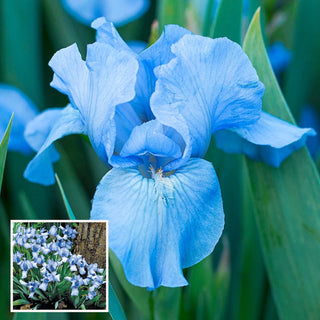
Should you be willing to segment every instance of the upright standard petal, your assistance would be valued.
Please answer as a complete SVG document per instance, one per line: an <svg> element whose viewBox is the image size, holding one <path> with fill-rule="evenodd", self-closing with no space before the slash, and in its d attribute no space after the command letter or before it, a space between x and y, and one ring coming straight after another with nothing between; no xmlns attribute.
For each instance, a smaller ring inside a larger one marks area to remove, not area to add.
<svg viewBox="0 0 320 320"><path fill-rule="evenodd" d="M238 127L253 123L259 118L261 111L261 100L264 90L264 86L258 79L256 72L248 58L239 45L225 38L213 39L192 35L186 35L171 47L172 52L176 57L167 64L161 65L155 69L155 74L158 79L156 83L156 88L151 98L151 108L156 117L160 122L177 130L184 139L187 145L183 161L188 160L188 154L197 157L202 157L205 153L209 144L212 132L221 129L232 127ZM167 170L171 170L181 165L181 160L168 164Z"/></svg>
<svg viewBox="0 0 320 320"><path fill-rule="evenodd" d="M130 101L135 95L135 90L136 74L138 70L138 63L135 57L126 51L122 50L117 50L105 43L95 43L88 46L86 63L82 60L76 44L61 50L54 55L49 64L55 72L51 85L63 93L67 94L73 107L78 109L84 122L87 126L87 132L93 146L101 159L106 163L111 157L113 153L116 136L116 127L114 119L115 109L117 105Z"/></svg>
<svg viewBox="0 0 320 320"><path fill-rule="evenodd" d="M89 25L93 20L102 16L113 22L118 26L123 25L132 21L138 18L144 14L147 10L149 6L149 0L79 0L61 0L62 3L67 12L77 20L82 23Z"/></svg>
<svg viewBox="0 0 320 320"><path fill-rule="evenodd" d="M214 133L218 147L227 152L232 153L244 153L254 160L263 161L272 166L279 167L282 161L290 155L294 151L304 146L308 136L313 136L316 134L314 130L309 128L300 128L287 122L273 116L263 111L261 117L255 124L245 127L218 131Z"/></svg>
<svg viewBox="0 0 320 320"><path fill-rule="evenodd" d="M46 185L54 184L55 180L52 162L58 158L55 158L56 153L52 149L53 142L67 135L76 134L85 134L87 133L85 124L83 122L79 111L73 108L69 105L63 109L58 109L54 111L50 110L46 111L38 116L31 122L29 124L26 131L26 135L30 141L37 144L39 133L42 127L46 127L50 128L48 135L37 154L28 165L24 173L24 177L30 181ZM35 137L33 140L32 136Z"/></svg>
<svg viewBox="0 0 320 320"><path fill-rule="evenodd" d="M101 181L94 196L91 219L108 219L110 223L110 232L109 245L121 262L127 278L132 284L153 289L162 285L170 287L182 286L188 284L182 273L182 268L190 267L211 253L220 237L224 226L224 216L220 188L214 169L210 163L202 159L189 159L186 165L180 168L168 177L163 176L161 171L153 174L153 178L149 179L142 176L137 168L118 169L114 168L107 173Z"/></svg>
<svg viewBox="0 0 320 320"><path fill-rule="evenodd" d="M9 141L8 150L21 152L25 154L29 154L32 150L26 141L25 142L24 133L25 127L29 121L33 119L37 115L38 111L34 104L32 103L30 99L19 90L12 86L4 84L0 84L0 111L1 115L0 120L0 140L4 134L7 125L11 117L12 113L14 113L14 118Z"/></svg>
<svg viewBox="0 0 320 320"><path fill-rule="evenodd" d="M105 18L99 18L92 23L92 27L97 30L96 38L98 42L106 43L118 50L125 50L136 56L139 62L139 68L135 90L136 90L136 95L133 101L130 102L139 117L144 121L155 119L150 109L149 102L152 92L153 94L156 79L153 72L154 68L162 64L167 63L175 56L171 51L172 44L178 41L186 34L191 34L191 32L186 29L176 25L167 25L158 40L151 46L137 55L123 40L111 22L107 22Z"/></svg>

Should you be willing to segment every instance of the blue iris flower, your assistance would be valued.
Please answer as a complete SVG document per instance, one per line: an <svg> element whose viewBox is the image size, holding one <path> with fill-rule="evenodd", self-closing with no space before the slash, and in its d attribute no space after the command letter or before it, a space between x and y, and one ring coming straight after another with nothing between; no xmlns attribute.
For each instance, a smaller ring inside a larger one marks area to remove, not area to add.
<svg viewBox="0 0 320 320"><path fill-rule="evenodd" d="M71 296L78 296L79 292L79 287L83 285L87 285L89 282L89 280L85 279L84 279L79 275L74 275L73 278L69 277L67 277L63 278L71 282L71 287L72 293L71 291Z"/></svg>
<svg viewBox="0 0 320 320"><path fill-rule="evenodd" d="M149 6L149 0L61 0L61 2L67 12L73 17L80 22L86 24L90 25L93 20L102 16L109 20L114 22L118 26L126 24L138 18L144 14L147 10Z"/></svg>
<svg viewBox="0 0 320 320"><path fill-rule="evenodd" d="M278 76L287 68L291 60L292 56L291 51L285 47L283 43L281 42L274 42L268 49L268 53L269 59L275 74Z"/></svg>
<svg viewBox="0 0 320 320"><path fill-rule="evenodd" d="M57 234L57 227L54 225L52 225L49 230L49 234L51 237L55 237Z"/></svg>
<svg viewBox="0 0 320 320"><path fill-rule="evenodd" d="M28 282L22 281L24 280L19 280L20 283L25 286L29 289L30 293L28 297L31 298L33 298L34 295L36 290L39 286L40 284L40 282L36 281L38 280Z"/></svg>
<svg viewBox="0 0 320 320"><path fill-rule="evenodd" d="M30 154L32 150L28 144L25 140L24 136L24 132L26 124L36 116L38 112L37 108L35 106L29 98L16 88L10 85L0 84L0 111L1 115L0 122L0 139L2 139L7 126L12 115L14 112L14 118L9 141L8 150L21 152L25 154Z"/></svg>
<svg viewBox="0 0 320 320"><path fill-rule="evenodd" d="M23 254L18 251L17 252L13 254L13 262L17 263L18 264L20 263L21 259L24 255L25 254Z"/></svg>
<svg viewBox="0 0 320 320"><path fill-rule="evenodd" d="M77 47L73 45L56 53L49 64L55 72L51 85L69 97L71 104L60 111L60 116L37 155L29 164L25 174L26 178L46 184L54 183L53 171L44 167L41 158L54 141L68 134L80 133L88 135L94 149L102 160L113 167L102 179L94 196L91 214L91 219L106 219L110 220L109 245L121 262L127 278L132 284L152 289L161 286L175 287L188 284L181 270L196 264L211 253L220 237L224 226L224 215L219 182L212 164L202 159L206 152L213 134L219 147L230 153L244 153L256 160L261 160L276 167L295 150L303 146L308 135L315 135L313 129L302 129L279 119L261 110L264 87L250 61L239 45L225 38L213 39L195 35L183 28L173 25L167 26L158 41L138 55L129 48L120 37L111 23L99 18L92 25L97 31L97 42L88 46L86 61L82 60ZM41 118L42 126L45 121L52 122L47 114ZM31 128L36 131L38 119L34 120Z"/></svg>

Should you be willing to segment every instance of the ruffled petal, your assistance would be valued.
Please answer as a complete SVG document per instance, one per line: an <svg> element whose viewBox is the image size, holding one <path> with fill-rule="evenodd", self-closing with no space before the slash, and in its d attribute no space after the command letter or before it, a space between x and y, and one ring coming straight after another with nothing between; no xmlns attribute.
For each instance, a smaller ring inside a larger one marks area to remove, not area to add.
<svg viewBox="0 0 320 320"><path fill-rule="evenodd" d="M156 120L152 120L148 122L134 128L129 138L123 148L120 155L123 157L126 157L134 155L141 156L149 153L155 156L160 156L176 158L181 157L182 154L179 145L172 140L164 134L164 129L162 125Z"/></svg>
<svg viewBox="0 0 320 320"><path fill-rule="evenodd" d="M82 23L89 25L93 20L102 16L106 17L108 20L113 21L116 25L120 26L128 23L137 19L144 14L147 10L149 6L149 0L89 0L61 0L63 5L67 12L77 20Z"/></svg>
<svg viewBox="0 0 320 320"><path fill-rule="evenodd" d="M73 108L69 105L63 109L47 111L41 114L28 124L26 131L26 136L29 141L33 141L34 146L38 145L39 141L45 137L39 138L44 131L42 129L46 127L51 129L47 131L47 136L43 144L34 158L28 165L24 173L24 177L30 181L46 185L54 184L55 181L54 176L54 172L52 163L57 159L57 154L53 149L53 142L67 135L76 134L86 134L86 127L83 122L81 117L79 111Z"/></svg>
<svg viewBox="0 0 320 320"><path fill-rule="evenodd" d="M279 167L282 161L295 151L305 145L308 136L313 136L316 134L314 130L309 128L300 128L287 122L273 116L267 113L262 112L261 118L253 125L242 128L218 131L214 133L216 140L217 146L223 150L230 153L244 153L254 160L263 161L272 166Z"/></svg>
<svg viewBox="0 0 320 320"><path fill-rule="evenodd" d="M92 22L91 27L97 31L96 36L96 41L98 42L105 43L110 45L114 48L120 50L125 50L132 53L134 52L132 51L121 37L111 21L107 21L105 17L100 17Z"/></svg>
<svg viewBox="0 0 320 320"><path fill-rule="evenodd" d="M164 63L168 63L174 56L171 50L171 45L179 40L186 34L191 34L191 32L183 28L176 25L167 25L164 30L159 39L151 46L137 55L123 40L111 22L107 22L105 18L99 18L92 23L92 27L97 30L96 38L98 42L106 43L118 50L124 50L130 53L138 59L139 63L139 70L137 76L136 89L135 87L136 94L134 99L130 102L140 119L145 122L154 118L149 105L150 97L154 90L156 79L153 72L154 68Z"/></svg>
<svg viewBox="0 0 320 320"><path fill-rule="evenodd" d="M186 285L187 282L182 273L182 268L190 267L211 253L220 237L224 226L224 216L220 189L217 177L211 164L205 160L193 158L185 165L168 177L162 177L161 173L157 173L150 179L143 177L137 168L118 169L114 168L107 173L101 181L94 196L91 219L108 219L110 228L109 239L110 247L121 261L127 278L132 284L153 289L162 286L174 287Z"/></svg>
<svg viewBox="0 0 320 320"><path fill-rule="evenodd" d="M185 140L187 145L183 161L187 161L189 155L200 157L204 155L208 147L212 132L231 127L239 127L253 123L260 117L261 109L261 100L264 90L264 86L258 79L256 72L248 58L239 45L225 38L213 39L192 35L186 35L171 47L172 52L176 57L167 64L161 65L155 69L155 74L158 79L156 83L156 88L151 98L151 108L156 117L160 122L177 130ZM172 162L167 169L173 170L184 162Z"/></svg>
<svg viewBox="0 0 320 320"><path fill-rule="evenodd" d="M115 106L130 101L135 95L135 90L136 74L138 70L138 63L135 57L131 54L125 51L120 51L115 49L109 45L104 43L95 43L87 47L87 58L85 63L82 59L76 45L60 50L54 55L49 64L55 72L54 78L51 85L60 91L68 95L72 105L79 110L84 121L86 123L89 137L92 144L102 161L106 162L113 154L116 135L116 126L114 120Z"/></svg>
<svg viewBox="0 0 320 320"><path fill-rule="evenodd" d="M14 113L14 117L9 140L8 150L21 152L25 154L30 154L32 150L28 144L25 140L24 136L24 132L26 124L36 116L38 112L37 108L35 106L28 97L15 87L3 84L0 84L0 115L1 113L0 122L0 139L2 138L5 132L7 126L13 113Z"/></svg>

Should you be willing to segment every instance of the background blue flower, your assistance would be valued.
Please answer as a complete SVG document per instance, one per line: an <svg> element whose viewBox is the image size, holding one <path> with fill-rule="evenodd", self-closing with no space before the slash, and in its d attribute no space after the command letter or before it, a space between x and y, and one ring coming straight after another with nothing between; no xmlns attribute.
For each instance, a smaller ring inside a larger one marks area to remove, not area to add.
<svg viewBox="0 0 320 320"><path fill-rule="evenodd" d="M30 154L32 150L28 144L25 140L24 135L24 131L27 123L35 117L38 113L38 109L33 103L26 95L16 88L12 86L4 84L0 84L0 111L1 115L0 122L0 138L2 139L3 136L12 114L14 113L13 125L12 126L8 149L12 151L16 151L21 152L25 154Z"/></svg>
<svg viewBox="0 0 320 320"><path fill-rule="evenodd" d="M90 0L92 1L84 0L61 0L61 2L68 13L73 16L76 20L89 25L94 20L102 16L109 20L113 22L118 26L126 24L138 18L144 14L147 10L149 6L149 0Z"/></svg>

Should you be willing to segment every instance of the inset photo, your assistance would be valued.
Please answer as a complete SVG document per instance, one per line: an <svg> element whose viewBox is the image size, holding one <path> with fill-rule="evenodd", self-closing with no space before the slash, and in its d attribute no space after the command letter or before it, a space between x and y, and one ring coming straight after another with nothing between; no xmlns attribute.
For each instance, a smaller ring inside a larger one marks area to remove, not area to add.
<svg viewBox="0 0 320 320"><path fill-rule="evenodd" d="M108 312L108 221L78 220L48 220L44 221L26 220L11 220L11 312L32 312L36 311L43 312L47 310L59 312Z"/></svg>

